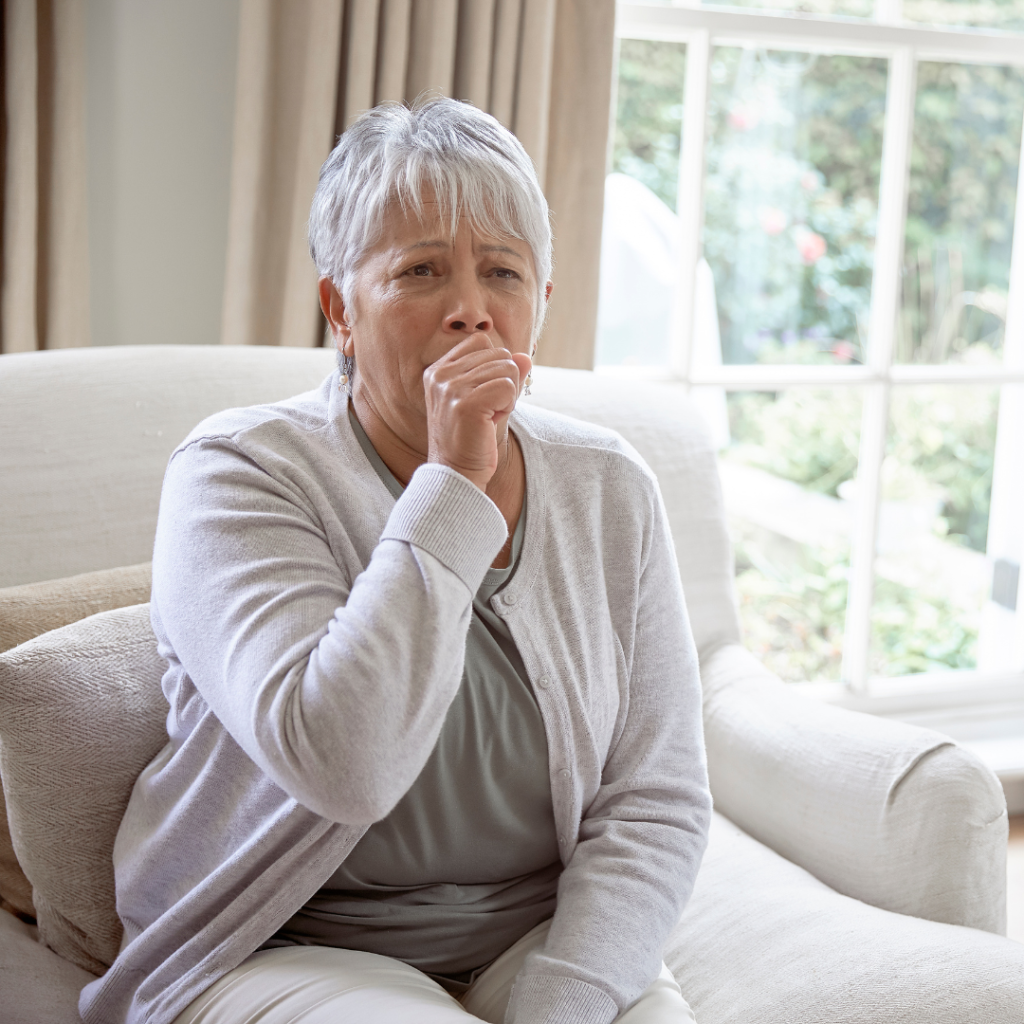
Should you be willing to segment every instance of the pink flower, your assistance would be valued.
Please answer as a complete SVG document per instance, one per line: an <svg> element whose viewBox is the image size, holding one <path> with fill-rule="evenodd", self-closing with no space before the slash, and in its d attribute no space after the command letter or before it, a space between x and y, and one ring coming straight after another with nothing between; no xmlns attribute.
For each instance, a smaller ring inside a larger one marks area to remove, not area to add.
<svg viewBox="0 0 1024 1024"><path fill-rule="evenodd" d="M832 354L841 362L849 363L853 358L855 354L855 350L853 345L846 341L838 341L832 347Z"/></svg>
<svg viewBox="0 0 1024 1024"><path fill-rule="evenodd" d="M742 131L748 130L756 126L759 120L758 112L754 107L743 105L734 107L730 112L729 117L729 123L732 127Z"/></svg>
<svg viewBox="0 0 1024 1024"><path fill-rule="evenodd" d="M818 234L803 228L796 235L796 243L801 256L806 265L812 265L827 252L827 244L824 238Z"/></svg>
<svg viewBox="0 0 1024 1024"><path fill-rule="evenodd" d="M762 207L759 212L759 219L762 230L767 234L773 236L777 235L784 231L787 225L788 219L784 211L776 207Z"/></svg>

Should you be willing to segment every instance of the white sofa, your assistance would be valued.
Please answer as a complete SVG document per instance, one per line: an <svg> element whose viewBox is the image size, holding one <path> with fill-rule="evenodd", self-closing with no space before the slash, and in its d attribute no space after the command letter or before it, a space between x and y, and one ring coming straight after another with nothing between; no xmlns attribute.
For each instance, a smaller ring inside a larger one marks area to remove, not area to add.
<svg viewBox="0 0 1024 1024"><path fill-rule="evenodd" d="M999 782L977 759L940 734L817 704L792 694L742 648L732 589L732 564L714 455L700 420L677 391L582 372L539 367L532 402L620 430L654 467L665 495L701 663L709 766L717 814L696 890L665 951L700 1024L1024 1024L1024 946L1004 938L1007 818ZM111 897L110 842L137 766L158 738L162 711L158 662L145 626L145 607L107 611L20 644L0 656L0 760L15 852L30 883L39 926L0 911L0 1020L5 1024L69 1024L77 1020L77 992L116 952L117 924ZM315 387L332 367L332 353L323 350L138 346L12 355L0 358L0 616L37 598L39 581L77 577L50 588L49 596L86 593L97 571L145 563L150 556L162 472L171 450L202 417L228 406L270 401ZM82 737L48 701L111 703L110 735ZM67 753L83 774L59 779L46 766ZM89 905L82 912L64 907L54 885ZM81 873L81 863L99 857L102 884ZM120 780L100 793L88 772ZM90 832L92 817L107 814L106 833Z"/></svg>

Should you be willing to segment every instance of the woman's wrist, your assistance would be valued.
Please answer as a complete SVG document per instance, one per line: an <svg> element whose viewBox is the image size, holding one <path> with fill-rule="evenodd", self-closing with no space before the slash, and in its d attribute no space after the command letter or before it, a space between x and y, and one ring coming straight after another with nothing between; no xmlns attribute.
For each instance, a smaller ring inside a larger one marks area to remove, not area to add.
<svg viewBox="0 0 1024 1024"><path fill-rule="evenodd" d="M484 492L456 470L437 463L426 463L417 469L395 507L381 536L381 541L398 540L413 544L431 554L462 579L471 593L475 593L486 571L505 542L508 533L505 520L497 506Z"/></svg>

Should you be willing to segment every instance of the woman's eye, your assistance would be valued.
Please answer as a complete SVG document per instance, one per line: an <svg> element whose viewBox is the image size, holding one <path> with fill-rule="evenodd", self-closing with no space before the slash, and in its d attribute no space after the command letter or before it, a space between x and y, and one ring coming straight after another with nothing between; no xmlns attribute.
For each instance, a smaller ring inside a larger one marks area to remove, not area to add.
<svg viewBox="0 0 1024 1024"><path fill-rule="evenodd" d="M497 277L507 280L516 280L519 276L515 271L508 268L498 268L494 271Z"/></svg>
<svg viewBox="0 0 1024 1024"><path fill-rule="evenodd" d="M425 277L430 276L431 272L430 266L425 264L421 264L413 267L408 271L412 276Z"/></svg>

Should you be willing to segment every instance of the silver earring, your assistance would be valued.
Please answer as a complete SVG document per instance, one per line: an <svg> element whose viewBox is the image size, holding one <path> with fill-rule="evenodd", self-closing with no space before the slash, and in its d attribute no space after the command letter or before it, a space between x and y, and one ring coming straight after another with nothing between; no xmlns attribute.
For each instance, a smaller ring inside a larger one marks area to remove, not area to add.
<svg viewBox="0 0 1024 1024"><path fill-rule="evenodd" d="M523 383L523 394L528 397L531 393L532 377L532 370L531 373L527 375Z"/></svg>
<svg viewBox="0 0 1024 1024"><path fill-rule="evenodd" d="M345 355L339 350L338 355L339 378L338 389L351 398L352 392L352 379L354 372L354 357Z"/></svg>

